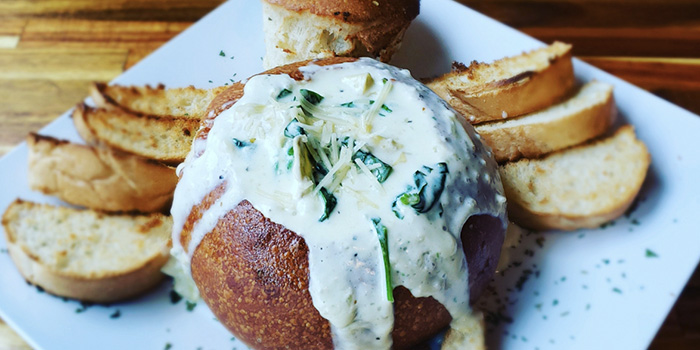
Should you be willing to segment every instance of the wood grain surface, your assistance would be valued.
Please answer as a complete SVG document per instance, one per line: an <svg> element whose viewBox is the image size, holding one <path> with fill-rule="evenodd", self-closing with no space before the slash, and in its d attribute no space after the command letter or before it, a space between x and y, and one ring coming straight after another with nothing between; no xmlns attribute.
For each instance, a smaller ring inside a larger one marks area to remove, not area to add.
<svg viewBox="0 0 700 350"><path fill-rule="evenodd" d="M219 5L223 0L117 0L105 1L83 0L0 0L0 156L15 147L31 131L37 131L86 96L90 81L107 81L111 80ZM574 44L574 54L588 62L695 113L700 113L700 1L694 0L458 0L474 9L546 42L560 40ZM650 349L700 349L700 271L696 271L651 345ZM31 349L0 320L0 349Z"/></svg>

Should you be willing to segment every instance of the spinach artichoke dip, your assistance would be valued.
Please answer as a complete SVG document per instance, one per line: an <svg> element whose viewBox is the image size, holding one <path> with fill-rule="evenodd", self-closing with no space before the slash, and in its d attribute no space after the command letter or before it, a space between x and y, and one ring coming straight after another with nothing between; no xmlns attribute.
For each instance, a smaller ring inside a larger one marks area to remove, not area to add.
<svg viewBox="0 0 700 350"><path fill-rule="evenodd" d="M215 227L220 218L243 200L247 200L267 218L295 232L304 239L309 250L309 290L314 306L330 324L334 347L338 349L391 349L394 314L392 288L403 285L416 297L433 297L450 312L453 329L465 328L470 318L468 272L460 235L465 222L471 215L486 214L505 220L505 200L497 171L488 151L459 115L434 93L411 77L409 72L369 59L360 59L354 62L323 66L312 64L299 68L305 79L298 81L287 75L257 75L246 81L243 97L215 118L206 140L197 140L188 158L178 169L180 180L175 193L172 214L174 219L173 254L177 262L168 268L173 275L179 267L187 276L191 257L203 237ZM188 247L180 246L180 233L191 209L209 193L225 182L225 191L194 225ZM187 277L179 276L176 280L178 291L196 298L196 287L186 283Z"/></svg>

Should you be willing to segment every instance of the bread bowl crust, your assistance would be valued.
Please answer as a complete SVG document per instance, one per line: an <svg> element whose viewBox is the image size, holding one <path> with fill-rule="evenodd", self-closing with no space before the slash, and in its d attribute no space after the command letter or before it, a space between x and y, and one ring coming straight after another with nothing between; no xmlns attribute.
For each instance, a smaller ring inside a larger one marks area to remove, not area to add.
<svg viewBox="0 0 700 350"><path fill-rule="evenodd" d="M308 248L301 236L268 219L245 200L220 218L213 230L207 233L191 255L191 272L204 300L220 321L240 339L257 349L301 348L306 349L333 349L329 323L315 310L308 288ZM432 298L414 298L406 288L398 287L394 289L394 330L392 334L394 349L407 348L427 339L448 325L452 318L443 306ZM462 234L469 270L470 300L474 301L489 281L496 266L502 242L502 238L506 227L498 218L477 215L469 219ZM205 121L197 136L197 142L205 140L215 117L233 105L243 94L243 84L239 83L222 92L210 105ZM191 232L205 211L225 192L227 184L224 182L207 195L191 209L180 234L180 242L186 250L191 240ZM304 78L298 68L311 62L304 61L272 69L260 74L287 74L298 81ZM355 61L355 58L332 58L313 62L313 64L326 65Z"/></svg>

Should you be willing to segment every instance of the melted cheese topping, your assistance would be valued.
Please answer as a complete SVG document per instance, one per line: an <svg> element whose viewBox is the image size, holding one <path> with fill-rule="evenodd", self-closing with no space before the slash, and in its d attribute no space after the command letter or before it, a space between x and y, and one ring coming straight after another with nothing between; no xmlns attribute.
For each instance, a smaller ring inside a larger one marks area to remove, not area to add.
<svg viewBox="0 0 700 350"><path fill-rule="evenodd" d="M175 193L172 214L174 219L173 254L187 273L191 254L207 232L211 231L223 215L245 199L266 216L303 237L309 249L310 292L315 308L330 322L335 349L390 349L393 324L392 288L401 285L409 289L415 297L434 297L452 314L454 327L465 324L470 315L467 265L460 238L462 226L471 215L486 214L505 218L505 200L496 168L477 136L445 102L412 78L408 72L368 59L324 67L312 65L302 68L305 79L299 82L285 75L262 75L251 78L245 86L244 95L237 103L216 117L199 158L192 152L178 170L181 177ZM187 255L179 244L179 234L192 207L225 180L229 184L225 192L194 227Z"/></svg>

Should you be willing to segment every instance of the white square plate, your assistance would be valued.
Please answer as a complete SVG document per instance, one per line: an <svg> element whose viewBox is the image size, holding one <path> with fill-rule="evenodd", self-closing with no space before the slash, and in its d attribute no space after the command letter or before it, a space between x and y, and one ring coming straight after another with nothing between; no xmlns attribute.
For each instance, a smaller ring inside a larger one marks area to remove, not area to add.
<svg viewBox="0 0 700 350"><path fill-rule="evenodd" d="M643 349L649 344L700 259L700 184L700 118L625 82L577 60L575 68L579 81L598 79L615 85L615 94L622 121L633 124L640 139L646 143L652 155L652 165L635 210L605 228L567 233L530 233L513 253L519 265L496 277L481 304L487 312L489 345L495 349ZM109 306L82 307L79 303L51 296L27 285L14 267L5 248L4 235L0 236L0 315L36 349L246 349L215 320L203 303L188 312L184 301L173 304L169 297L170 286L165 285L142 298ZM263 42L259 1L230 0L114 81L123 84L163 83L170 86L212 87L247 77L262 70ZM452 61L489 61L541 46L540 42L449 0L423 1L420 15L407 32L402 49L392 63L411 70L416 77L428 77L447 72ZM26 179L27 146L23 144L0 160L0 212L16 198L55 203L59 201L29 190ZM45 134L79 140L66 113L41 131Z"/></svg>

